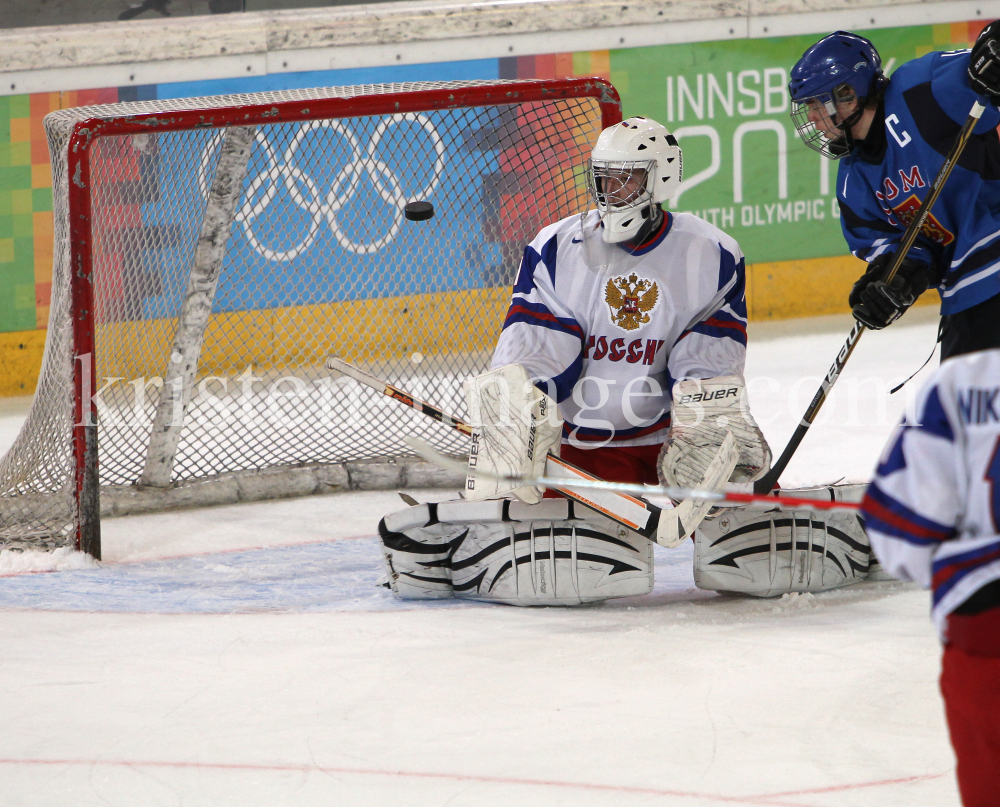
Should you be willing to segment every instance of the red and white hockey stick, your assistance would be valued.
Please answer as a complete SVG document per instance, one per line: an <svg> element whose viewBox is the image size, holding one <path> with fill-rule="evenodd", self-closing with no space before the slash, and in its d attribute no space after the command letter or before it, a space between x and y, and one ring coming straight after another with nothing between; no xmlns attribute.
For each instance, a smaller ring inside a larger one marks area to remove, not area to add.
<svg viewBox="0 0 1000 807"><path fill-rule="evenodd" d="M502 480L550 488L638 533L667 547L677 546L694 531L711 506L725 503L774 508L779 507L820 510L835 509L856 509L858 504L737 492L716 492L730 475L735 464L735 448L730 434L706 471L702 489L667 488L605 481L551 454L547 458L544 477ZM326 360L326 368L339 372L466 435L472 435L472 425L331 354ZM466 465L439 453L424 441L408 437L406 441L420 456L446 469L467 473ZM681 502L675 508L661 508L640 497L658 494Z"/></svg>
<svg viewBox="0 0 1000 807"><path fill-rule="evenodd" d="M481 471L476 472L491 479L524 485L555 489L561 492L565 487L574 490L605 490L617 493L662 496L674 499L690 499L703 501L712 504L738 504L750 507L772 509L778 506L793 509L832 510L858 510L858 503L776 495L762 495L733 491L721 491L612 482L588 475L577 479L557 476L527 477L504 476ZM403 440L419 455L443 468L459 471L467 469L464 464L442 454L420 438L407 437ZM728 433L723 448L732 444L732 434Z"/></svg>
<svg viewBox="0 0 1000 807"><path fill-rule="evenodd" d="M676 528L676 518L659 519L664 509L632 496L596 487L587 494L563 487L552 486L567 497L652 540L668 545L674 540L677 544L692 532L700 521L692 518L693 513L680 512L673 515L682 517L683 527ZM371 388L437 421L471 437L473 430L471 425L385 381L335 356L326 358L326 368L338 371ZM602 480L550 454L546 462L546 477L598 482ZM442 456L427 446L434 454L436 464L442 465ZM459 463L461 472L467 472L468 468ZM676 537L671 533L675 528L679 533ZM454 465L446 464L447 469L454 469ZM444 463L456 463L445 458Z"/></svg>

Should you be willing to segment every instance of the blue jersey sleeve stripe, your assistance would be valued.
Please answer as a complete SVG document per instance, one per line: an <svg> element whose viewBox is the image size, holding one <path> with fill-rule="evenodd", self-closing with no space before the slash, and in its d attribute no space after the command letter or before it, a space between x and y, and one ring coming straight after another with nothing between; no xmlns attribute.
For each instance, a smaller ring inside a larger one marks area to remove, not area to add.
<svg viewBox="0 0 1000 807"><path fill-rule="evenodd" d="M949 557L934 563L932 580L933 600L935 605L966 576L986 566L996 563L1000 558L1000 539L996 541L972 551Z"/></svg>
<svg viewBox="0 0 1000 807"><path fill-rule="evenodd" d="M748 345L746 327L741 321L735 319L725 320L714 316L696 325L682 334L678 341L693 333L718 339L729 338L744 346Z"/></svg>
<svg viewBox="0 0 1000 807"><path fill-rule="evenodd" d="M557 252L558 248L557 238L554 234L545 244L542 249L540 257L547 269L553 288L555 285L556 265Z"/></svg>
<svg viewBox="0 0 1000 807"><path fill-rule="evenodd" d="M842 200L838 199L838 203L841 215L842 222L852 229L866 229L878 232L891 234L897 237L893 240L898 242L902 235L902 231L894 227L886 221L882 221L873 219L865 219L856 213Z"/></svg>
<svg viewBox="0 0 1000 807"><path fill-rule="evenodd" d="M525 247L523 254L521 263L513 289L514 293L529 294L535 289L534 276L534 271L541 257L530 245Z"/></svg>
<svg viewBox="0 0 1000 807"><path fill-rule="evenodd" d="M949 281L959 277L963 277L977 270L991 266L1000 258L1000 240L995 242L966 256L958 265L953 261L948 271Z"/></svg>
<svg viewBox="0 0 1000 807"><path fill-rule="evenodd" d="M584 336L583 329L575 319L557 317L544 305L540 303L534 303L515 297L512 302L503 325L503 330L515 323L520 322L572 335L582 341Z"/></svg>
<svg viewBox="0 0 1000 807"><path fill-rule="evenodd" d="M539 263L543 263L547 268L553 287L555 283L557 244L557 238L554 234L543 246L540 254L529 245L525 247L521 263L513 290L515 293L530 294L535 287L534 273Z"/></svg>
<svg viewBox="0 0 1000 807"><path fill-rule="evenodd" d="M721 290L728 285L736 273L738 265L743 263L742 259L738 264L733 254L720 244L718 244L720 251L720 265L719 272L718 289Z"/></svg>
<svg viewBox="0 0 1000 807"><path fill-rule="evenodd" d="M906 459L903 448L903 442L908 426L904 426L904 428L900 429L890 450L885 456L885 460L880 462L877 468L876 472L879 477L885 477L900 470L906 468Z"/></svg>
<svg viewBox="0 0 1000 807"><path fill-rule="evenodd" d="M736 281L725 295L724 304L729 306L737 316L742 317L745 321L747 317L745 261L742 257L738 262L734 264L733 271L729 274L730 278L736 275ZM726 262L725 257L728 253L723 250L722 265ZM723 271L720 266L720 281ZM723 283L720 288L725 287Z"/></svg>
<svg viewBox="0 0 1000 807"><path fill-rule="evenodd" d="M873 482L868 488L861 506L861 511L867 526L875 530L917 545L925 545L939 543L952 538L955 533L954 528L921 516L883 491Z"/></svg>
<svg viewBox="0 0 1000 807"><path fill-rule="evenodd" d="M560 403L569 397L582 372L583 366L583 357L581 352L567 369L551 379L550 385L543 381L536 383L537 387ZM554 396L552 387L554 387Z"/></svg>
<svg viewBox="0 0 1000 807"><path fill-rule="evenodd" d="M947 156L963 124L956 121L942 108L934 94L931 80L910 87L902 92L902 97L913 118L920 136L925 143L942 157ZM988 181L1000 179L1000 164L989 156L995 156L995 125L984 135L971 136L960 156L956 166L976 174L982 179ZM964 89L970 103L974 97L966 81ZM953 83L951 91L956 89Z"/></svg>
<svg viewBox="0 0 1000 807"><path fill-rule="evenodd" d="M930 392L927 398L919 425L915 427L919 430L954 443L955 436L950 422L940 400L939 388L935 385Z"/></svg>
<svg viewBox="0 0 1000 807"><path fill-rule="evenodd" d="M953 259L950 265L952 269L959 267L963 262L973 254L1000 236L1000 231L992 233L981 239L968 249L965 254L957 258Z"/></svg>

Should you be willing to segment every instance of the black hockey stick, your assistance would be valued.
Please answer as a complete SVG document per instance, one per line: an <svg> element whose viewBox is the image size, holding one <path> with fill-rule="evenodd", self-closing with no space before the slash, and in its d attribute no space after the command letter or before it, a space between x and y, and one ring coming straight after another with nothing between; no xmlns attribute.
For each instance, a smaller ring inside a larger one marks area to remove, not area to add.
<svg viewBox="0 0 1000 807"><path fill-rule="evenodd" d="M784 450L769 472L754 484L754 493L765 494L772 490L810 427L855 348L866 327L860 322L856 322ZM926 219L965 147L985 107L975 102L952 147L916 214L907 227L884 280L887 284L895 275L916 239Z"/></svg>

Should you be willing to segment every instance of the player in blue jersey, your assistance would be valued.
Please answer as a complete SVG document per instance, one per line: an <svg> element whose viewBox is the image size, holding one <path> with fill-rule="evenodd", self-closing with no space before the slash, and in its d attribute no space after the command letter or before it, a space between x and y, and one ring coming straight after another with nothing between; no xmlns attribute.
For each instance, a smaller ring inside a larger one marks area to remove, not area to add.
<svg viewBox="0 0 1000 807"><path fill-rule="evenodd" d="M933 615L944 645L941 683L952 740L958 761L958 780L965 807L991 807L1000 801L1000 524L1000 360L1000 349L989 349L956 358L942 365L921 391L913 417L907 417L888 443L862 506L871 545L886 570L897 578L916 581L933 591Z"/></svg>
<svg viewBox="0 0 1000 807"><path fill-rule="evenodd" d="M942 302L942 358L1000 345L1000 144L996 129L1000 119L1000 21L985 27L971 51L934 52L899 66L890 79L883 74L880 56L869 40L851 33L835 32L809 48L791 71L792 118L804 143L829 158L840 161L836 190L844 235L853 254L870 264L848 296L854 317L870 329L881 329L895 320L932 284L938 287ZM905 230L922 202L976 99L987 107L915 243L890 284L883 279Z"/></svg>

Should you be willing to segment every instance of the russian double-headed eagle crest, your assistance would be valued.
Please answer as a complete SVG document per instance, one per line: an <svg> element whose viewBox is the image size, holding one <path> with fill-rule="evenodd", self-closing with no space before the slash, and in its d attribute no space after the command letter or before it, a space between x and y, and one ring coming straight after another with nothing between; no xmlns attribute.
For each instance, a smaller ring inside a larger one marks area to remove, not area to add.
<svg viewBox="0 0 1000 807"><path fill-rule="evenodd" d="M633 272L628 278L620 277L610 279L606 285L605 298L611 310L611 319L614 324L628 331L635 330L651 320L647 312L653 310L657 304L659 293L656 282L640 278Z"/></svg>

